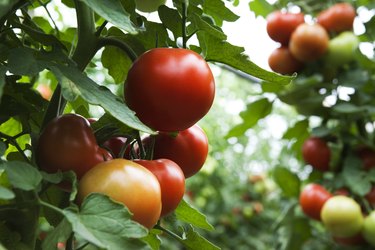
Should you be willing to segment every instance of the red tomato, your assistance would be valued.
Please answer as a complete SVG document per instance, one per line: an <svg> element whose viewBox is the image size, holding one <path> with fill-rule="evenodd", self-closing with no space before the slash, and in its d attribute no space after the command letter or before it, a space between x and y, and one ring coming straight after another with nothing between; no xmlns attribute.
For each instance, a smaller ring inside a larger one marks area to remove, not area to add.
<svg viewBox="0 0 375 250"><path fill-rule="evenodd" d="M286 74L288 75L297 72L302 69L303 65L303 63L297 60L290 52L289 48L287 47L282 47L275 49L270 55L268 59L268 63L271 69L275 72L282 74Z"/></svg>
<svg viewBox="0 0 375 250"><path fill-rule="evenodd" d="M337 244L345 246L355 246L362 245L366 242L365 241L361 233L355 235L350 237L346 237L342 238L333 236L333 239Z"/></svg>
<svg viewBox="0 0 375 250"><path fill-rule="evenodd" d="M107 158L111 157L98 147L95 137L88 121L82 116L75 114L66 114L52 120L45 128L42 132L39 139L36 151L36 160L39 167L43 170L50 173L54 173L59 170L63 171L67 171L71 170L75 172L78 178L80 178L90 169L97 164L104 161Z"/></svg>
<svg viewBox="0 0 375 250"><path fill-rule="evenodd" d="M329 169L330 160L331 156L331 152L330 149L325 141L319 138L315 137L311 137L305 141L302 147L302 155L305 162L309 164L314 168L321 171L328 171Z"/></svg>
<svg viewBox="0 0 375 250"><path fill-rule="evenodd" d="M130 108L135 111L137 116L143 123L156 130L170 132L180 131L190 127L203 117L209 110L214 100L215 88L214 77L206 61L198 54L190 50L185 49L167 48L155 48L143 54L137 59L129 70L124 89L125 101Z"/></svg>
<svg viewBox="0 0 375 250"><path fill-rule="evenodd" d="M127 138L125 137L112 137L103 143L103 146L106 148L110 149L115 157L119 157L122 147L124 146L127 140ZM123 157L123 158L127 159L131 159L130 152L130 145L128 145L125 150Z"/></svg>
<svg viewBox="0 0 375 250"><path fill-rule="evenodd" d="M322 26L329 32L336 32L338 33L343 31L352 30L353 26L354 18L355 20L356 13L355 9L348 3L338 3L334 5L318 14L317 18L317 22Z"/></svg>
<svg viewBox="0 0 375 250"><path fill-rule="evenodd" d="M270 38L277 42L279 42L283 45L288 45L291 35L296 28L301 24L304 23L304 15L301 13L284 13L280 11L276 11L267 16L267 32Z"/></svg>
<svg viewBox="0 0 375 250"><path fill-rule="evenodd" d="M161 208L161 191L159 182L153 173L137 163L123 159L114 159L114 160L103 162L97 165L86 173L79 182L78 195L78 202L81 203L85 197L94 192L107 195L116 201L124 204L133 214L133 219L147 228L152 228L157 222L160 216Z"/></svg>
<svg viewBox="0 0 375 250"><path fill-rule="evenodd" d="M375 168L375 152L373 149L366 147L361 147L357 150L357 154L362 161L362 162L364 169L368 171L369 170L373 168Z"/></svg>
<svg viewBox="0 0 375 250"><path fill-rule="evenodd" d="M321 220L321 215L320 217L321 210L323 206L328 199L332 197L332 194L326 190L323 186L316 184L308 184L303 190L300 195L299 202L302 209L305 214L310 217L316 220Z"/></svg>
<svg viewBox="0 0 375 250"><path fill-rule="evenodd" d="M135 160L135 162L141 165L151 171L157 178L160 184L161 192L162 205L161 216L164 216L174 211L182 199L184 195L185 189L185 178L183 173L180 167L174 162L170 160L166 159L150 160Z"/></svg>
<svg viewBox="0 0 375 250"><path fill-rule="evenodd" d="M329 36L327 32L321 25L317 24L312 25L304 23L304 24L299 25L293 33L290 40L289 48L293 56L300 61L305 62L309 62L314 61L320 58L327 52L329 44Z"/></svg>
<svg viewBox="0 0 375 250"><path fill-rule="evenodd" d="M206 135L202 129L197 125L191 127L178 133L177 136L173 136L166 133L161 133L155 136L154 153L153 155L154 159L159 159L164 158L169 159L175 162L183 171L186 178L190 177L197 173L202 167L207 157L208 151L208 140ZM151 137L147 137L143 140L144 146L149 146L151 142Z"/></svg>
<svg viewBox="0 0 375 250"><path fill-rule="evenodd" d="M375 208L375 186L373 186L370 191L370 192L365 195L366 200L368 201L373 208Z"/></svg>

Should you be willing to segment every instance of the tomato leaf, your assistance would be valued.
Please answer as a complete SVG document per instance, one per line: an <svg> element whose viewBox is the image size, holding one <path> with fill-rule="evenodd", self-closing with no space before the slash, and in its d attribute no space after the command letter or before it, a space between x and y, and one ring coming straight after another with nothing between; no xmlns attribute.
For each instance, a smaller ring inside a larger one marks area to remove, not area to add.
<svg viewBox="0 0 375 250"><path fill-rule="evenodd" d="M80 213L67 209L64 210L64 214L72 226L73 231L79 236L91 243L103 249L139 249L146 245L139 238L145 237L147 234L147 230L137 223L131 220L131 214L122 204L113 202L109 197L99 194L90 194L83 202Z"/></svg>
<svg viewBox="0 0 375 250"><path fill-rule="evenodd" d="M8 61L8 65L10 72L20 75L25 75L34 76L45 68L43 64L41 64L36 58L34 54L39 53L34 50L29 48L21 47L22 48L17 48L13 49L9 55Z"/></svg>
<svg viewBox="0 0 375 250"><path fill-rule="evenodd" d="M15 196L15 195L13 191L5 187L1 186L0 187L0 200L10 200L16 197Z"/></svg>
<svg viewBox="0 0 375 250"><path fill-rule="evenodd" d="M161 232L160 230L152 229L146 237L142 238L143 241L147 242L147 243L151 248L153 250L160 250L161 240L158 236Z"/></svg>
<svg viewBox="0 0 375 250"><path fill-rule="evenodd" d="M370 175L365 171L361 170L362 168L362 163L360 159L351 155L350 155L345 158L342 173L341 173L345 183L346 188L347 187L355 194L362 196L366 195L371 189L371 175Z"/></svg>
<svg viewBox="0 0 375 250"><path fill-rule="evenodd" d="M188 249L193 250L197 249L212 250L219 250L220 248L216 246L203 237L197 232L196 232L192 226L190 226L188 231L183 233L185 234L185 238L182 240L179 241Z"/></svg>
<svg viewBox="0 0 375 250"><path fill-rule="evenodd" d="M57 249L57 244L60 242L66 242L72 232L72 228L70 224L67 219L63 219L54 230L53 230L47 234L46 238L43 240L42 247L43 250L53 250Z"/></svg>
<svg viewBox="0 0 375 250"><path fill-rule="evenodd" d="M175 211L176 217L180 220L193 225L193 226L201 228L210 231L214 230L214 227L208 222L206 217L204 215L194 208L184 200L182 200L179 205L176 209Z"/></svg>
<svg viewBox="0 0 375 250"><path fill-rule="evenodd" d="M182 37L182 31L181 26L182 18L178 11L175 9L170 8L164 5L163 5L159 7L158 11L160 19L165 27L171 31L172 31L175 41L178 37Z"/></svg>
<svg viewBox="0 0 375 250"><path fill-rule="evenodd" d="M31 165L27 163L23 162L14 161L10 162L3 162L0 166L0 167L4 167L9 181L11 185L22 190L29 191L36 189L42 180L42 176L38 170Z"/></svg>
<svg viewBox="0 0 375 250"><path fill-rule="evenodd" d="M260 16L265 17L274 10L274 8L270 3L265 0L254 0L249 2L249 6L250 10L254 12L256 16Z"/></svg>
<svg viewBox="0 0 375 250"><path fill-rule="evenodd" d="M309 126L309 123L307 119L302 120L296 122L296 123L287 129L282 138L285 139L289 140L289 143L291 143L291 148L293 149L297 156L301 156L301 149L304 142L309 136L310 135L308 130Z"/></svg>
<svg viewBox="0 0 375 250"><path fill-rule="evenodd" d="M114 79L115 83L124 83L125 80L127 75L127 70L124 70L128 68L129 68L131 64L131 60L128 57L122 50L116 47L110 46L105 48L102 54L101 60L103 64L103 66L107 68L109 72L108 72L112 77Z"/></svg>
<svg viewBox="0 0 375 250"><path fill-rule="evenodd" d="M281 189L284 195L288 197L298 197L299 195L300 190L301 182L299 178L296 174L292 172L288 169L283 167L276 167L273 171L273 177L275 181Z"/></svg>
<svg viewBox="0 0 375 250"><path fill-rule="evenodd" d="M203 4L203 12L213 17L216 23L221 26L224 20L225 21L232 22L236 21L239 17L228 8L225 6L224 1L218 0L205 0Z"/></svg>

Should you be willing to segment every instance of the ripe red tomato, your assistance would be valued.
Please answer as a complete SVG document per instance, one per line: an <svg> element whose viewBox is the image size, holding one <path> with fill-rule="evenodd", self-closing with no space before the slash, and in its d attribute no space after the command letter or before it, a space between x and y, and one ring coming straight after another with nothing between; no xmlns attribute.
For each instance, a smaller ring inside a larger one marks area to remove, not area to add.
<svg viewBox="0 0 375 250"><path fill-rule="evenodd" d="M338 3L334 5L318 14L317 18L317 22L322 26L329 32L336 32L338 33L344 31L352 30L353 26L354 18L355 20L356 13L355 9L348 3Z"/></svg>
<svg viewBox="0 0 375 250"><path fill-rule="evenodd" d="M148 228L152 228L159 219L162 205L161 200L161 193L160 184L154 174L142 166L134 162L123 159L115 159L109 161L103 162L97 165L86 173L79 182L78 195L78 202L81 203L85 197L91 193L101 193L107 195L116 201L124 204L133 214L133 220Z"/></svg>
<svg viewBox="0 0 375 250"><path fill-rule="evenodd" d="M276 11L271 13L271 14L267 16L267 27L266 25L267 32L270 38L277 42L279 42L283 45L288 45L291 35L296 28L301 24L304 23L304 15L301 13L284 13L280 11Z"/></svg>
<svg viewBox="0 0 375 250"><path fill-rule="evenodd" d="M202 129L197 125L193 126L180 132L175 136L165 133L160 133L155 136L154 153L153 155L154 159L158 159L165 158L174 161L183 171L186 178L190 177L197 173L202 167L207 157L208 151L208 140L206 135ZM152 141L152 137L146 137L143 141L144 145L149 146Z"/></svg>
<svg viewBox="0 0 375 250"><path fill-rule="evenodd" d="M275 72L288 75L297 72L302 69L303 65L303 63L297 60L290 52L290 51L288 47L282 47L275 49L270 55L268 59L268 63L271 69Z"/></svg>
<svg viewBox="0 0 375 250"><path fill-rule="evenodd" d="M373 149L366 147L361 147L357 150L357 154L362 161L362 162L364 169L368 171L369 170L373 168L375 168L375 152Z"/></svg>
<svg viewBox="0 0 375 250"><path fill-rule="evenodd" d="M41 133L36 150L36 160L39 167L43 170L50 173L54 173L59 170L63 171L67 171L71 170L75 172L78 178L80 178L90 169L97 164L104 161L106 158L110 159L111 157L104 151L98 147L95 137L88 121L82 116L75 114L66 114L52 120Z"/></svg>
<svg viewBox="0 0 375 250"><path fill-rule="evenodd" d="M312 25L304 23L298 26L292 34L290 39L289 48L294 57L303 62L309 62L314 61L320 58L327 52L329 44L329 36L327 32L321 25L317 24Z"/></svg>
<svg viewBox="0 0 375 250"><path fill-rule="evenodd" d="M127 140L127 138L123 137L112 137L103 143L103 146L106 148L110 149L113 154L115 157L119 157L122 147L124 146ZM127 159L131 159L130 153L131 147L130 149L130 145L128 145L125 150L123 157L123 158Z"/></svg>
<svg viewBox="0 0 375 250"><path fill-rule="evenodd" d="M309 164L314 168L321 171L328 171L329 169L330 160L331 156L331 152L330 149L325 141L317 137L309 137L304 143L302 147L302 155L305 162Z"/></svg>
<svg viewBox="0 0 375 250"><path fill-rule="evenodd" d="M310 217L316 220L321 220L321 215L320 217L321 210L323 206L328 199L332 197L332 194L326 190L323 186L316 184L308 184L302 191L299 198L299 202L302 209L305 214Z"/></svg>
<svg viewBox="0 0 375 250"><path fill-rule="evenodd" d="M185 189L185 178L183 173L180 167L174 162L170 160L166 159L150 160L135 160L135 162L141 165L151 171L157 178L160 184L161 192L162 205L161 216L164 216L174 211L182 199L184 195Z"/></svg>
<svg viewBox="0 0 375 250"><path fill-rule="evenodd" d="M175 48L155 48L143 54L137 59L129 70L127 79L125 83L124 91L125 101L143 123L156 130L170 132L180 131L190 127L203 117L209 110L214 100L215 88L214 78L209 66L203 58L198 54L190 50Z"/></svg>

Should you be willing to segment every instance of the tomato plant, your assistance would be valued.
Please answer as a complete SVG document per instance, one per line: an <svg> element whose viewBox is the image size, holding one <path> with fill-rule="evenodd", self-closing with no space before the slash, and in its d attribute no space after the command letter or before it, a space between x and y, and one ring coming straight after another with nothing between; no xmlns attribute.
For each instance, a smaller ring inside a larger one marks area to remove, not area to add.
<svg viewBox="0 0 375 250"><path fill-rule="evenodd" d="M336 32L338 33L343 31L352 30L354 20L356 16L356 12L354 8L351 4L347 3L338 3L333 5L329 8L325 10L318 14L317 18L317 22L330 32Z"/></svg>
<svg viewBox="0 0 375 250"><path fill-rule="evenodd" d="M305 186L300 195L299 200L300 205L304 213L310 217L316 220L321 220L321 212L322 208L326 201L332 197L332 194L326 190L323 186L316 184L307 184L309 185Z"/></svg>
<svg viewBox="0 0 375 250"><path fill-rule="evenodd" d="M141 121L155 130L171 132L180 131L189 128L204 116L209 111L214 99L215 89L215 85L213 76L209 66L203 58L198 54L190 50L185 49L167 48L156 48L145 53L138 58L130 68L124 89L125 100L129 107L134 110Z"/></svg>
<svg viewBox="0 0 375 250"><path fill-rule="evenodd" d="M297 72L303 68L303 63L299 61L291 54L289 49L287 48L289 47L282 47L275 49L270 55L268 59L268 63L271 69L276 72L282 74L293 74L293 73Z"/></svg>
<svg viewBox="0 0 375 250"><path fill-rule="evenodd" d="M152 12L157 11L159 6L165 4L166 0L135 0L136 8L139 10L143 12Z"/></svg>
<svg viewBox="0 0 375 250"><path fill-rule="evenodd" d="M314 168L321 171L328 171L331 157L331 151L326 142L320 138L316 137L310 137L303 143L302 150L302 155L305 162L309 164Z"/></svg>

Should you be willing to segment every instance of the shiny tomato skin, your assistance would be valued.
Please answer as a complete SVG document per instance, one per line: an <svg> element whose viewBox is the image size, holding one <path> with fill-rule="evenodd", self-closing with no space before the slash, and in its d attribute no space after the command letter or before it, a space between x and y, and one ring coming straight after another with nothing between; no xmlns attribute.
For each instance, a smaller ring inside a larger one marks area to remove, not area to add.
<svg viewBox="0 0 375 250"><path fill-rule="evenodd" d="M297 72L303 68L303 63L299 61L291 54L289 49L287 48L289 47L280 47L276 49L270 54L270 55L268 59L268 63L270 67L273 71L278 73L280 74L289 75L294 73Z"/></svg>
<svg viewBox="0 0 375 250"><path fill-rule="evenodd" d="M269 36L273 41L279 42L283 45L288 45L291 35L296 28L301 24L304 23L304 15L301 13L286 13L279 11L275 11L267 16L267 24L266 29Z"/></svg>
<svg viewBox="0 0 375 250"><path fill-rule="evenodd" d="M116 136L109 139L103 143L103 147L108 148L112 152L116 159L117 158L121 155L120 154L122 148L125 144L127 140L127 138L126 137ZM128 145L125 150L123 157L123 158L127 159L131 159L130 152L130 145Z"/></svg>
<svg viewBox="0 0 375 250"><path fill-rule="evenodd" d="M292 34L289 45L289 48L294 57L303 62L311 62L316 60L322 57L327 52L329 45L329 36L327 32L321 25L317 24L307 24L305 23L298 26Z"/></svg>
<svg viewBox="0 0 375 250"><path fill-rule="evenodd" d="M324 27L327 31L332 32L336 32L338 33L344 31L348 31L353 29L353 23L356 16L356 12L353 6L348 3L338 3L334 5L318 14L317 19L317 23Z"/></svg>
<svg viewBox="0 0 375 250"><path fill-rule="evenodd" d="M331 153L330 149L325 141L320 138L316 137L309 137L304 143L302 147L302 155L305 162L309 164L314 168L321 171L328 171L331 157Z"/></svg>
<svg viewBox="0 0 375 250"><path fill-rule="evenodd" d="M125 83L124 92L125 102L136 114L143 123L158 131L173 132L180 131L189 128L204 116L209 110L213 102L215 93L215 87L214 78L209 66L203 58L198 54L190 50L177 48L155 48L144 53L134 62L128 73L127 79Z"/></svg>
<svg viewBox="0 0 375 250"><path fill-rule="evenodd" d="M184 195L185 191L185 179L184 174L179 166L174 162L170 160L166 159L160 159L156 160L135 160L135 162L141 165L151 171L157 178L160 184L162 204L161 217L167 215L175 210L182 199Z"/></svg>
<svg viewBox="0 0 375 250"><path fill-rule="evenodd" d="M324 204L328 199L332 197L332 194L328 191L322 186L317 184L308 184L302 191L299 198L300 205L304 213L308 216L316 220L321 220L321 215L320 217L321 210Z"/></svg>
<svg viewBox="0 0 375 250"><path fill-rule="evenodd" d="M124 204L133 214L133 220L148 228L152 228L157 222L160 216L161 208L161 192L160 185L154 174L142 166L134 162L123 159L116 159L104 162L97 165L86 173L79 182L78 195L78 202L81 203L85 197L94 192L107 195L116 201Z"/></svg>
<svg viewBox="0 0 375 250"><path fill-rule="evenodd" d="M153 155L154 160L164 158L174 161L182 170L184 172L185 178L189 178L198 172L203 166L208 154L208 139L205 133L197 124L191 127L178 133L176 136L165 133L160 133L155 136L155 141ZM142 141L146 146L151 144L151 137L147 137Z"/></svg>
<svg viewBox="0 0 375 250"><path fill-rule="evenodd" d="M105 160L98 151L99 149L93 132L88 121L82 116L75 114L66 114L56 118L49 122L41 134L38 143L36 150L36 160L39 167L43 170L50 173L54 173L60 170L64 172L70 170L74 171L79 179L90 169L97 164Z"/></svg>

